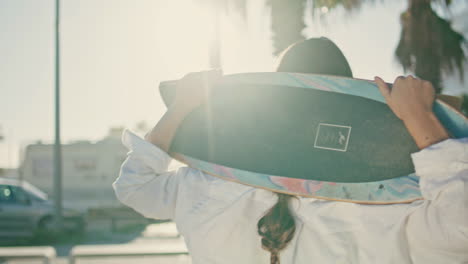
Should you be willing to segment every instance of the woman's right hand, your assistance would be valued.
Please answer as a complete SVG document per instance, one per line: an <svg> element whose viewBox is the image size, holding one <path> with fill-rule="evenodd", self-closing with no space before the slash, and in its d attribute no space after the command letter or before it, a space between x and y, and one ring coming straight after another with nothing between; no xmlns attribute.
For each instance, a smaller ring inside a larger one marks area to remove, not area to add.
<svg viewBox="0 0 468 264"><path fill-rule="evenodd" d="M171 108L175 108L179 110L183 110L185 112L189 112L202 104L207 98L210 93L210 91L215 84L221 80L222 74L222 70L209 70L211 71L206 71L190 73L186 75L181 79L177 82L176 89L176 95L174 101L170 107Z"/></svg>

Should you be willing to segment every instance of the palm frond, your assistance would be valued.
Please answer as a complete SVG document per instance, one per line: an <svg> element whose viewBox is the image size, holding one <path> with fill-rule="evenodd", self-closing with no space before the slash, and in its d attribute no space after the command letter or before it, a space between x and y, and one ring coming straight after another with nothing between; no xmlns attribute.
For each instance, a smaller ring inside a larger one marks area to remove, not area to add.
<svg viewBox="0 0 468 264"><path fill-rule="evenodd" d="M396 49L395 54L398 61L403 67L405 71L409 70L421 78L431 81L438 92L442 90L441 84L442 72L452 73L456 68L460 72L460 76L463 76L463 64L465 57L463 48L464 38L461 34L453 30L448 21L438 16L433 10L431 6L430 0L411 0L408 10L402 13L400 20L402 25L400 40Z"/></svg>

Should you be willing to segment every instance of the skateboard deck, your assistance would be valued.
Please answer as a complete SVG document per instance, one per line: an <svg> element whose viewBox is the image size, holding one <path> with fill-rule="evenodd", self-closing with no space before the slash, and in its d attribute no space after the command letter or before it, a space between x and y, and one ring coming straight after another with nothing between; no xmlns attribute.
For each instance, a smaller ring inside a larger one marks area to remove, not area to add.
<svg viewBox="0 0 468 264"><path fill-rule="evenodd" d="M207 102L189 114L179 127L171 146L170 155L183 163L217 177L269 190L301 196L360 203L379 204L410 202L422 198L419 188L419 178L415 175L410 155L419 150L401 121L390 110L375 84L371 81L331 76L290 73L245 73L224 76L219 84L211 92ZM468 136L468 121L463 115L441 101L434 103L434 112L452 135L457 138ZM162 82L159 88L164 101L168 106L174 95L174 82Z"/></svg>

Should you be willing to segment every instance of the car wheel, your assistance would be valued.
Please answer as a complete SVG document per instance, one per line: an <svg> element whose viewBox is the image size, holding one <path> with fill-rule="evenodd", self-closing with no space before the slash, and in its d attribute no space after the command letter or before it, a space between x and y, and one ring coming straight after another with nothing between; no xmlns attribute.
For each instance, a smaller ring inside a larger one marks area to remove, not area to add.
<svg viewBox="0 0 468 264"><path fill-rule="evenodd" d="M50 243L56 241L58 235L58 231L55 226L55 222L53 216L48 215L50 216L46 216L39 220L32 242L41 244L46 243Z"/></svg>
<svg viewBox="0 0 468 264"><path fill-rule="evenodd" d="M44 217L39 221L37 231L41 233L46 233L55 231L54 226L54 220L52 216L48 216Z"/></svg>

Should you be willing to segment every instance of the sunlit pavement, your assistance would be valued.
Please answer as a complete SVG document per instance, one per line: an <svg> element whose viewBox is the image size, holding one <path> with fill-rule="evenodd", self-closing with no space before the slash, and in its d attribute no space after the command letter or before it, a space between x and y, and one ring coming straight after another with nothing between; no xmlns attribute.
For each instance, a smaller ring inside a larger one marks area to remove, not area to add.
<svg viewBox="0 0 468 264"><path fill-rule="evenodd" d="M164 223L162 224L154 224L148 225L141 235L124 244L115 244L120 246L125 245L129 247L150 246L154 245L155 248L159 246L165 247L172 246L176 247L184 245L183 238L178 233L174 223ZM106 263L119 264L127 263L136 264L191 264L190 256L184 255L180 255L178 256L148 256L126 257L104 257L82 258L77 259L76 264L102 264L108 264ZM64 264L69 262L68 257L59 252L64 249L57 245L56 249L59 256L56 259L52 264ZM4 262L10 264L27 264L42 263L41 260L17 260ZM113 244L105 244L110 246Z"/></svg>

